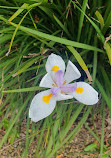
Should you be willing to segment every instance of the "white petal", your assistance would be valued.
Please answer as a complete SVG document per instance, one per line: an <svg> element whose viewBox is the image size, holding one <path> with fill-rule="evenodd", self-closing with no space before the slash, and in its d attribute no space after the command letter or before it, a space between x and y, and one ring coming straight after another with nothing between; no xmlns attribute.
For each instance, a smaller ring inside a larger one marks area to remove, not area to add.
<svg viewBox="0 0 111 158"><path fill-rule="evenodd" d="M63 94L59 93L56 97L57 102L58 101L71 99L73 98L73 96L65 94Z"/></svg>
<svg viewBox="0 0 111 158"><path fill-rule="evenodd" d="M46 117L50 115L54 109L56 104L56 102L55 97L52 96L49 102L50 103L45 103L42 99L44 98L42 97L50 94L50 90L46 90L46 91L41 92L34 96L33 101L32 99L31 105L29 111L29 119L30 117L32 121L37 122L40 120L41 120Z"/></svg>
<svg viewBox="0 0 111 158"><path fill-rule="evenodd" d="M65 72L64 79L68 82L66 83L70 83L72 81L77 79L81 77L81 75L79 71L75 65L70 61L68 61L68 64L66 70L66 74Z"/></svg>
<svg viewBox="0 0 111 158"><path fill-rule="evenodd" d="M46 64L46 71L48 72L52 71L53 67L55 66L59 67L59 70L62 70L64 73L65 69L65 64L62 58L58 55L56 55L52 53L48 58Z"/></svg>
<svg viewBox="0 0 111 158"><path fill-rule="evenodd" d="M92 87L88 84L84 82L77 82L77 89L78 87L83 88L83 92L81 93L77 93L76 90L71 94L73 95L75 99L84 104L88 105L92 105L97 103L98 101L98 92Z"/></svg>
<svg viewBox="0 0 111 158"><path fill-rule="evenodd" d="M51 85L55 83L54 82L51 76L51 73L47 73L42 79L39 86L41 87L52 88L53 86Z"/></svg>

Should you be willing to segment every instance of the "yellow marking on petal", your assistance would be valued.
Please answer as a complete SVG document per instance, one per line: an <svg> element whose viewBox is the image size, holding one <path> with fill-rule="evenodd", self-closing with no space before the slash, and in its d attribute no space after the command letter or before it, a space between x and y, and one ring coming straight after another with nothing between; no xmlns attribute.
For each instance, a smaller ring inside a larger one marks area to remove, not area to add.
<svg viewBox="0 0 111 158"><path fill-rule="evenodd" d="M45 103L49 103L50 100L53 95L51 92L49 95L45 96L44 95L42 99Z"/></svg>
<svg viewBox="0 0 111 158"><path fill-rule="evenodd" d="M52 70L56 73L59 69L59 67L57 66L53 66Z"/></svg>
<svg viewBox="0 0 111 158"><path fill-rule="evenodd" d="M83 88L82 87L78 87L75 91L77 92L75 93L83 93Z"/></svg>

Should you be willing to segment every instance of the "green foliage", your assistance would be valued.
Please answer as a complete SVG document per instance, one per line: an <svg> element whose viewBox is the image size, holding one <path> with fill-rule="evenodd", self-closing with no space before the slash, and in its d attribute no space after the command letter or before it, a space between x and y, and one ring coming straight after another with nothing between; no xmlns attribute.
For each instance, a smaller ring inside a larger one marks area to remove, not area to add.
<svg viewBox="0 0 111 158"><path fill-rule="evenodd" d="M108 149L104 147L104 128L105 121L104 104L108 106L111 116L111 71L110 67L111 61L111 49L110 36L111 32L110 28L111 22L111 9L110 0L105 1L101 0L95 1L80 0L76 1L68 0L41 0L10 0L8 1L0 0L0 87L0 116L2 120L0 123L0 128L4 128L5 133L0 143L0 148L8 141L12 145L18 136L21 129L21 125L23 121L26 123L26 136L25 147L21 157L27 157L29 148L34 139L37 139L35 157L51 157L56 156L57 151L61 148L65 147L78 133L83 125L87 128L93 136L98 141L100 148L99 153L102 155L101 158L105 156L104 152ZM73 62L78 62L84 70L88 68L93 80L93 86L101 93L102 97L100 100L102 112L102 123L101 140L98 136L86 123L88 117L92 110L92 106L86 106L79 103L73 103L73 100L65 102L62 101L58 103L56 108L50 116L43 120L33 124L28 117L28 112L31 100L35 94L44 89L39 87L38 87L41 79L45 73L45 63L49 54L53 52L63 57L65 61L70 59ZM84 149L88 151L96 148L96 144L91 144ZM77 126L72 130L70 130L73 124L78 118L79 120ZM80 116L81 113L85 113L81 117ZM31 128L31 133L28 132ZM107 153L105 157L108 157Z"/></svg>
<svg viewBox="0 0 111 158"><path fill-rule="evenodd" d="M3 121L3 126L6 131L9 127L9 121L5 118Z"/></svg>
<svg viewBox="0 0 111 158"><path fill-rule="evenodd" d="M97 148L97 144L95 143L93 143L91 144L86 147L85 147L84 151L91 151Z"/></svg>

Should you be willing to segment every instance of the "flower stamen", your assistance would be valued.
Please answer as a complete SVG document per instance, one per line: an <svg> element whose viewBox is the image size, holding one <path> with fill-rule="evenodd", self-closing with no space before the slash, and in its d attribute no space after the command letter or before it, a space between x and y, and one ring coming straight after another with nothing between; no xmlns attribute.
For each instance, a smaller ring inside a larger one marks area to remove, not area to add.
<svg viewBox="0 0 111 158"><path fill-rule="evenodd" d="M66 83L66 79L63 83L64 86Z"/></svg>
<svg viewBox="0 0 111 158"><path fill-rule="evenodd" d="M61 94L64 94L64 91L61 90Z"/></svg>

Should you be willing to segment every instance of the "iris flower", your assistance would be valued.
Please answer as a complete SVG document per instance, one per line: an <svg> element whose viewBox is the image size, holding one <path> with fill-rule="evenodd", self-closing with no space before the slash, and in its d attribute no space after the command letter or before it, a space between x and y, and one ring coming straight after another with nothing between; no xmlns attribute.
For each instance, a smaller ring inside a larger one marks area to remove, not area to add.
<svg viewBox="0 0 111 158"><path fill-rule="evenodd" d="M29 111L29 117L30 117L32 121L37 122L45 118L50 115L53 111L56 105L56 101L58 101L70 99L74 98L80 102L86 105L92 105L97 103L98 101L98 92L92 87L87 83L83 82L77 82L71 83L72 81L77 79L81 77L81 75L79 71L75 65L70 61L68 61L67 67L65 72L65 64L62 58L59 56L52 53L48 58L45 66L46 68L47 73L46 74L42 79L40 83L40 87L43 87L50 88L50 89L43 91L35 95L31 103Z"/></svg>

